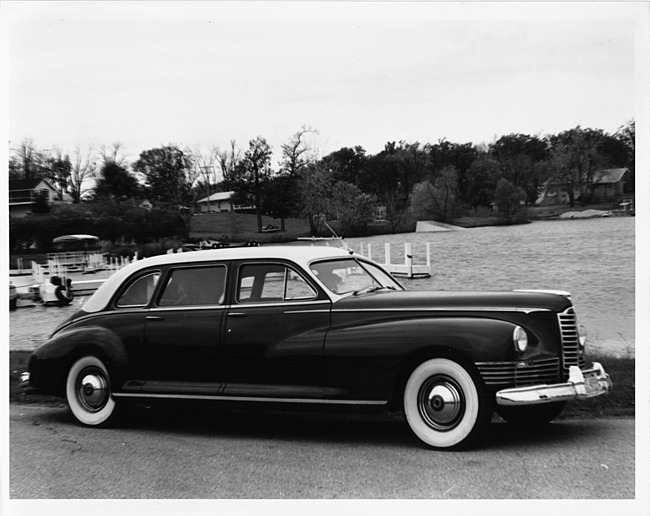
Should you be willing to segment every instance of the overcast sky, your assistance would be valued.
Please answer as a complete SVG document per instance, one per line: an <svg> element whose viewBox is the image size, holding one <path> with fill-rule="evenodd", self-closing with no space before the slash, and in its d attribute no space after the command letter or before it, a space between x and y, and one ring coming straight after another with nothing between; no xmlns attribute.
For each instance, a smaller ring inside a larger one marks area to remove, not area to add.
<svg viewBox="0 0 650 516"><path fill-rule="evenodd" d="M402 140L434 143L443 138L453 142L487 143L510 132L543 135L581 126L613 132L635 116L635 34L641 23L639 4L426 4L313 3L263 4L201 2L92 2L3 2L2 19L3 78L10 117L6 121L11 147L30 137L38 148L111 145L115 141L122 142L128 155L135 156L144 150L170 143L193 148L227 147L231 139L244 149L257 134L266 138L279 156L280 146L303 125L319 130L315 144L322 155L346 146L362 145L369 153L379 152L387 141Z"/></svg>

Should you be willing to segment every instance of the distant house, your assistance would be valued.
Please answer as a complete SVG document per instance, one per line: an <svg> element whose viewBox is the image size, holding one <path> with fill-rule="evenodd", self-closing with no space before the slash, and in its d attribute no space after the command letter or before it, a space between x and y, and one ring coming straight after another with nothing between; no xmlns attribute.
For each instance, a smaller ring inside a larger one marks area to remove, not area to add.
<svg viewBox="0 0 650 516"><path fill-rule="evenodd" d="M628 168L617 168L615 169L603 169L595 172L591 182L592 198L594 202L602 202L616 199L634 192L634 181ZM561 204L568 204L570 200L568 188L567 184L561 184L548 180L544 186L535 204L539 206ZM579 188L574 188L573 196L576 201L580 199L582 193Z"/></svg>
<svg viewBox="0 0 650 516"><path fill-rule="evenodd" d="M34 212L34 207L40 199L49 204L62 201L58 200L58 192L47 179L25 179L23 180L9 180L9 201L10 217L23 217Z"/></svg>
<svg viewBox="0 0 650 516"><path fill-rule="evenodd" d="M229 212L234 210L234 206L232 200L234 192L231 191L227 192L219 192L204 198L196 202L201 213L214 212Z"/></svg>
<svg viewBox="0 0 650 516"><path fill-rule="evenodd" d="M629 194L634 192L634 182L630 171L626 168L619 168L615 169L606 169L597 171L593 179L593 199L598 202L612 199Z"/></svg>

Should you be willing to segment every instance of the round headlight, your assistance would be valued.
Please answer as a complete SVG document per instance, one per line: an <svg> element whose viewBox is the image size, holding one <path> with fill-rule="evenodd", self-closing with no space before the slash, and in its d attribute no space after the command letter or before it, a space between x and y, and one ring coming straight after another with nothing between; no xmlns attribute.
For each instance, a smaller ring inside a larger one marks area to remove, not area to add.
<svg viewBox="0 0 650 516"><path fill-rule="evenodd" d="M528 338L526 333L524 329L520 326L516 326L513 332L513 341L515 349L518 353L522 353L526 350L528 343Z"/></svg>
<svg viewBox="0 0 650 516"><path fill-rule="evenodd" d="M583 325L579 325L578 328L578 339L579 345L581 350L584 351L587 337L587 333L586 329Z"/></svg>

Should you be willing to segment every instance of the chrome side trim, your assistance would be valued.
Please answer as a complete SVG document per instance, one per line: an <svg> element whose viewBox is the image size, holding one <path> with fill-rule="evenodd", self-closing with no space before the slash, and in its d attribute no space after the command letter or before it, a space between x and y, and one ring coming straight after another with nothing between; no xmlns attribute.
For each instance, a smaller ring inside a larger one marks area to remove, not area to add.
<svg viewBox="0 0 650 516"><path fill-rule="evenodd" d="M363 309L341 309L333 308L331 312L346 313L373 312L462 312L512 312L528 314L536 312L550 312L550 309L542 308L508 307L407 307L403 308L385 308Z"/></svg>
<svg viewBox="0 0 650 516"><path fill-rule="evenodd" d="M314 305L314 306L323 305L331 305L330 300L320 300L315 302L313 301L284 301L269 303L240 303L228 306L230 308L238 310L243 310L255 308L282 308L298 307ZM318 311L325 311L329 312L329 307L325 310L304 310L305 312Z"/></svg>
<svg viewBox="0 0 650 516"><path fill-rule="evenodd" d="M389 402L385 400L340 400L318 399L290 398L243 397L215 395L166 394L128 393L114 392L111 396L119 398L148 398L206 400L212 401L257 402L282 403L303 404L348 405L365 405L378 406L385 405Z"/></svg>
<svg viewBox="0 0 650 516"><path fill-rule="evenodd" d="M182 305L176 306L154 307L150 308L149 311L158 313L159 312L181 311L194 310L224 310L228 308L228 305L219 305L216 304L212 305Z"/></svg>

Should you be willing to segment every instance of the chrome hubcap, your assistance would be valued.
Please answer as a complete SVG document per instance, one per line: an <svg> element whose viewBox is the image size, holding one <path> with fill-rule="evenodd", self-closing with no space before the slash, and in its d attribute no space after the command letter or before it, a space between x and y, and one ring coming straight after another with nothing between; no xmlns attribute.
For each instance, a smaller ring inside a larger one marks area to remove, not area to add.
<svg viewBox="0 0 650 516"><path fill-rule="evenodd" d="M463 416L465 411L465 399L461 388L452 378L442 375L429 378L421 387L418 396L418 408L421 416L425 423L436 430L443 431L451 430L459 423Z"/></svg>
<svg viewBox="0 0 650 516"><path fill-rule="evenodd" d="M79 376L79 380L77 392L80 403L89 411L97 411L102 409L105 405L109 398L109 391L108 382L103 372L99 369L94 368L91 370L85 370Z"/></svg>

